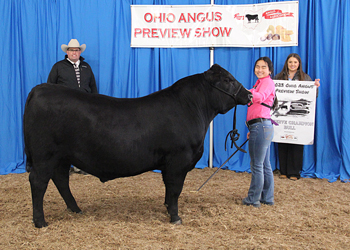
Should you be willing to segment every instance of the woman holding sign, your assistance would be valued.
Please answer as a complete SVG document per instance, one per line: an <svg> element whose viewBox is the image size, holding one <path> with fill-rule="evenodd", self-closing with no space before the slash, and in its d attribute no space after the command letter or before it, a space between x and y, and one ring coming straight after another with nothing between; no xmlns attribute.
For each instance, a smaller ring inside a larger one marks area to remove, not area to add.
<svg viewBox="0 0 350 250"><path fill-rule="evenodd" d="M302 169L303 161L303 145L295 144L282 143L278 143L278 147L280 168L280 178L284 179L288 178L292 180L298 180L300 177L300 173ZM301 59L299 55L295 53L291 53L287 58L284 65L282 71L275 76L274 79L279 80L302 81L312 81L310 76L304 72L303 73ZM320 85L320 79L315 79L315 84L318 88Z"/></svg>
<svg viewBox="0 0 350 250"><path fill-rule="evenodd" d="M259 78L251 91L253 95L252 104L248 105L247 118L247 124L249 131L247 137L249 140L249 153L251 161L250 165L252 174L251 178L251 182L247 197L242 200L242 205L251 205L259 208L261 203L269 205L274 205L274 181L273 174L270 162L270 147L274 132L270 114L270 108L273 106L275 97L275 85L270 76L273 72L273 65L271 61L268 57L261 57L255 62L254 73Z"/></svg>

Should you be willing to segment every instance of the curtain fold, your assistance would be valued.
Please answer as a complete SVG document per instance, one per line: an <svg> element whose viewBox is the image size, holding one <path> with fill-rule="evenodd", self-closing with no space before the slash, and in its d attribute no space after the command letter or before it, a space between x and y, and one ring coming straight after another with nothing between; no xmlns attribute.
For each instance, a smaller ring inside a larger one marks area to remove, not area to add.
<svg viewBox="0 0 350 250"><path fill-rule="evenodd" d="M82 55L92 68L97 82L99 93L115 97L132 98L144 96L167 87L185 76L205 72L210 67L209 48L172 49L168 48L130 48L131 24L130 5L137 4L153 5L158 4L171 5L210 4L210 0L103 0L99 1L91 0L0 0L1 5L0 42L0 117L0 174L21 173L25 172L25 159L22 126L22 119L26 98L31 89L38 84L45 83L53 64L64 58L65 54L61 49L61 44L68 44L70 39L75 38L87 47ZM225 68L248 89L252 87L256 80L253 71L254 61L261 56L268 56L273 60L275 73L280 72L288 54L292 52L298 53L302 57L304 71L308 73L312 79L321 78L321 84L317 104L315 136L314 145L304 147L304 161L302 177L326 178L330 181L341 180L345 182L350 181L349 102L350 83L344 73L350 69L349 1L307 0L299 0L299 45L294 47L256 48L214 48L214 61ZM230 147L232 141L228 140L225 151L225 139L228 132L232 130L233 110L224 115L218 115L214 120L214 167L219 167L236 149ZM240 172L250 172L250 162L248 153L237 152L223 168ZM237 106L237 127L241 137L236 144L241 145L246 139L247 129L244 123L246 115L246 106ZM216 5L248 4L275 2L267 0L215 0ZM209 149L208 135L205 140L205 149L202 159L197 163L198 168L208 167ZM273 144L271 152L271 161L274 169L278 168L277 146ZM247 143L243 148L248 151Z"/></svg>

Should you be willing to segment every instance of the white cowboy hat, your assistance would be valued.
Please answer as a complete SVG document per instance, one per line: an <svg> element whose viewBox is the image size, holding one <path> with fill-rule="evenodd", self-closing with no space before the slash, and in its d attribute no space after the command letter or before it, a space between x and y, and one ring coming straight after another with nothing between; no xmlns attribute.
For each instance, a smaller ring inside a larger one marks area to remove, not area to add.
<svg viewBox="0 0 350 250"><path fill-rule="evenodd" d="M83 52L86 48L86 44L84 44L80 45L77 39L71 39L69 43L68 44L68 45L63 44L61 45L61 49L66 53L68 48L72 48L70 47L76 48L80 48L81 52Z"/></svg>

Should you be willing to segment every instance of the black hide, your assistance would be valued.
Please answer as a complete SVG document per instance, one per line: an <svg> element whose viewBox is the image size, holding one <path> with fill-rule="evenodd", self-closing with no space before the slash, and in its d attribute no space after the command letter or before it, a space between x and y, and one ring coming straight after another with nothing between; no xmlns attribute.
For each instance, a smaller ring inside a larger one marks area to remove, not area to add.
<svg viewBox="0 0 350 250"><path fill-rule="evenodd" d="M24 128L25 150L27 157L27 169L30 173L29 179L31 185L33 208L33 220L36 227L46 226L43 210L43 199L49 180L52 179L69 209L77 213L81 212L69 188L69 168L73 165L97 177L103 182L116 178L136 175L155 169L161 170L166 189L165 202L172 223L180 224L181 220L178 214L178 199L183 187L186 174L193 169L203 152L203 143L209 124L218 113L225 113L238 104L246 105L252 96L230 73L218 65L213 65L208 71L181 79L168 88L140 98L122 99L96 94L90 94L70 89L60 85L42 84L34 87L28 96L24 114Z"/></svg>

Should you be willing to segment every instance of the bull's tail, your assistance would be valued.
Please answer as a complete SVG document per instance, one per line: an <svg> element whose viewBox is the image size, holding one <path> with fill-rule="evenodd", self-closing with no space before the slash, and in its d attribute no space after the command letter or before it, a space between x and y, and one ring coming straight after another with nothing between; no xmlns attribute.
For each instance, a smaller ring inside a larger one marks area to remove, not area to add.
<svg viewBox="0 0 350 250"><path fill-rule="evenodd" d="M32 166L32 160L30 155L27 151L26 148L24 149L26 156L27 154L26 166L26 170L27 172L31 172Z"/></svg>
<svg viewBox="0 0 350 250"><path fill-rule="evenodd" d="M26 171L29 172L31 171L32 167L32 160L30 152L28 150L28 144L26 130L26 111L28 108L29 103L33 96L33 89L28 95L25 105L25 108L23 118L23 126L24 144L24 151L27 157L26 162Z"/></svg>

